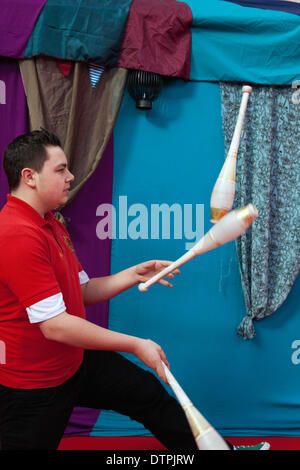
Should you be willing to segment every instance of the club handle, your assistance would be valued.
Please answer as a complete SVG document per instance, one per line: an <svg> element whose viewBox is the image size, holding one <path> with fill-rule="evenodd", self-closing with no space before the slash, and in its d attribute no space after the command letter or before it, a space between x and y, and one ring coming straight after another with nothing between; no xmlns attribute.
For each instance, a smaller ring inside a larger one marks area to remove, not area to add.
<svg viewBox="0 0 300 470"><path fill-rule="evenodd" d="M195 256L195 254L192 249L191 249L167 267L155 275L150 279L144 283L140 283L137 288L142 292L146 292L151 285L152 285L179 267L186 263L190 260Z"/></svg>
<svg viewBox="0 0 300 470"><path fill-rule="evenodd" d="M183 408L183 409L187 409L189 407L193 405L191 401L181 387L169 369L163 361L162 362L162 363L168 383L173 390L178 400Z"/></svg>

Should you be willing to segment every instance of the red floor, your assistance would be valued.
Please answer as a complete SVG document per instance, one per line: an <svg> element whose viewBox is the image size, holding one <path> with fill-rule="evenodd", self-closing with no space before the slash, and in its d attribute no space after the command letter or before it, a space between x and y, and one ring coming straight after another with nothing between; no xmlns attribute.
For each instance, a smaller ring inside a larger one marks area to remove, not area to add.
<svg viewBox="0 0 300 470"><path fill-rule="evenodd" d="M62 439L58 450L166 450L159 441L151 437L69 437ZM259 442L265 441L269 442L271 446L271 450L300 450L300 438L284 437L259 437L245 438L229 437L228 439L232 444L243 445L255 444Z"/></svg>

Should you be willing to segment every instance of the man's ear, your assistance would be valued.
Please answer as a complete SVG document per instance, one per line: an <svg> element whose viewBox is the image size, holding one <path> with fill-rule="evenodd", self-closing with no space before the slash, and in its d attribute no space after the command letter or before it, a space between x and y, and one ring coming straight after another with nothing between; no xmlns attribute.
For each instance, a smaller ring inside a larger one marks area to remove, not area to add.
<svg viewBox="0 0 300 470"><path fill-rule="evenodd" d="M28 168L24 168L21 173L21 177L23 182L28 186L32 188L36 187L35 172L33 169Z"/></svg>

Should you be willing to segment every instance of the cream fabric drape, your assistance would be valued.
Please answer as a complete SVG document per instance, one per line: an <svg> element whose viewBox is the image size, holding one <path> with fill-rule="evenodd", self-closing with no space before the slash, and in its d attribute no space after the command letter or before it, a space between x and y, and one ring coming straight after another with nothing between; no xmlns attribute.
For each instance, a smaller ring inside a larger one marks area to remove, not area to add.
<svg viewBox="0 0 300 470"><path fill-rule="evenodd" d="M123 95L127 77L127 70L122 68L105 68L100 80L95 88L91 86L88 63L74 62L70 74L66 76L62 74L58 67L56 59L45 57L38 57L33 59L22 60L19 63L28 105L31 130L38 129L42 126L57 135L60 139L69 163L69 169L76 176L70 192L69 202L73 199L95 170L101 158L112 133L117 117Z"/></svg>

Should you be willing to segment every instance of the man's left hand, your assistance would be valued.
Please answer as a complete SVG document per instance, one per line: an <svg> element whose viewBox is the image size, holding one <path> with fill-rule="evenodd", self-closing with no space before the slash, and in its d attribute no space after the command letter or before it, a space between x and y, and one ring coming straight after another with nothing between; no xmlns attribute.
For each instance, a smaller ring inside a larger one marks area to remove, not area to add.
<svg viewBox="0 0 300 470"><path fill-rule="evenodd" d="M171 261L153 260L136 265L135 267L135 271L137 275L138 279L138 283L145 282L164 269L172 263ZM170 282L163 278L156 282L168 287L174 287ZM177 268L166 276L169 279L174 279L174 274L179 274L180 272Z"/></svg>

